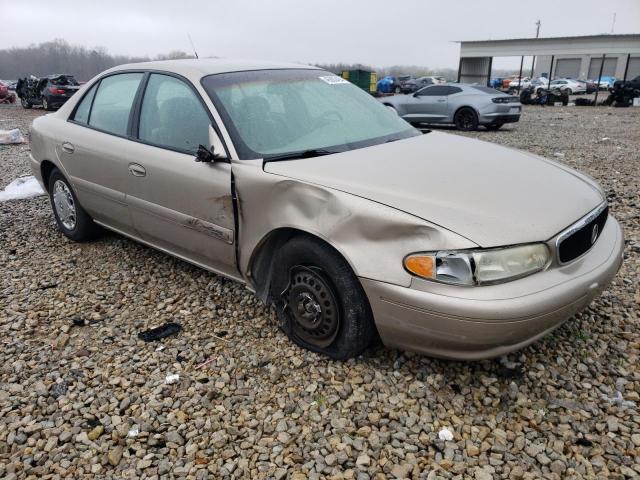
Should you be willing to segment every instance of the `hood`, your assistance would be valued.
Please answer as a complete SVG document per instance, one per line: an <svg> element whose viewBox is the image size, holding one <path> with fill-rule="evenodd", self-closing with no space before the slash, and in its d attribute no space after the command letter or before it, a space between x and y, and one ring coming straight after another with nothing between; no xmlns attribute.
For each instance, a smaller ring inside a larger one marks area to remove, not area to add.
<svg viewBox="0 0 640 480"><path fill-rule="evenodd" d="M604 200L596 184L577 172L540 157L490 143L451 134L432 132L418 137L332 155L313 158L265 163L265 171L353 194L403 211L462 235L482 247L492 247L548 240L595 208Z"/></svg>

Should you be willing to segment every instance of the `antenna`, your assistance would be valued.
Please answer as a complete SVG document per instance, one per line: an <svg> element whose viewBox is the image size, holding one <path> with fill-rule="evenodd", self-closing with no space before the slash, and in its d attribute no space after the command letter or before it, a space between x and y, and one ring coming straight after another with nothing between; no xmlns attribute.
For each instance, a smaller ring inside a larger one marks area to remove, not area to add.
<svg viewBox="0 0 640 480"><path fill-rule="evenodd" d="M611 31L610 33L612 34L614 33L614 29L616 20L616 12L613 13L613 18L612 22Z"/></svg>
<svg viewBox="0 0 640 480"><path fill-rule="evenodd" d="M191 37L189 33L187 33L187 35L194 53L195 58L197 59L199 58L197 53L193 42Z"/></svg>
<svg viewBox="0 0 640 480"><path fill-rule="evenodd" d="M535 24L537 28L536 29L536 38L539 38L539 34L541 25L541 22L539 18Z"/></svg>

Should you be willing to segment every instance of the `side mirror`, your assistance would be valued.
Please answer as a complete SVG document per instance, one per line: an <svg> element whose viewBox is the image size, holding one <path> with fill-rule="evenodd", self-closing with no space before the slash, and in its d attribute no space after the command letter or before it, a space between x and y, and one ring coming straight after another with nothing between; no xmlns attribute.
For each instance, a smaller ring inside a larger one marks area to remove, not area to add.
<svg viewBox="0 0 640 480"><path fill-rule="evenodd" d="M228 164L229 160L225 150L222 141L215 130L212 125L209 125L208 133L209 133L209 142L210 147L208 148L200 144L196 153L196 162L210 163L219 162L224 162Z"/></svg>

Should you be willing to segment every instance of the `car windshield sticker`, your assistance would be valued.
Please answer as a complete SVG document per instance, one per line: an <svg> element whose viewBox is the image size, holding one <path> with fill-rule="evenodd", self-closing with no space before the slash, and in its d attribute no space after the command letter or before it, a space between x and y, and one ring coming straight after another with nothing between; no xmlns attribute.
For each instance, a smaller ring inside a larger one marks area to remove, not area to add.
<svg viewBox="0 0 640 480"><path fill-rule="evenodd" d="M331 85L340 84L345 84L349 83L349 82L341 77L335 75L333 76L322 76L318 78L320 79L326 83Z"/></svg>

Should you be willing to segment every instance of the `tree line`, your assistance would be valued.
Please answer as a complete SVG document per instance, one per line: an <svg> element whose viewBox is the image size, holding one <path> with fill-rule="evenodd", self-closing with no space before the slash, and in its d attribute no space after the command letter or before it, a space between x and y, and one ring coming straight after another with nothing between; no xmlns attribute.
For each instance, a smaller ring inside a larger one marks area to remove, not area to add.
<svg viewBox="0 0 640 480"><path fill-rule="evenodd" d="M194 58L185 52L178 50L152 58L147 56L141 57L109 54L104 47L89 48L82 46L71 45L62 38L51 41L25 47L14 47L0 50L0 79L14 80L32 75L39 76L54 74L70 74L75 76L77 80L82 81L88 80L97 74L111 67L127 63L182 58Z"/></svg>
<svg viewBox="0 0 640 480"><path fill-rule="evenodd" d="M82 46L71 45L62 38L51 41L25 47L14 47L6 49L0 49L0 79L13 80L31 75L40 76L55 74L69 74L74 75L78 81L86 81L101 72L109 68L126 63L186 58L194 57L181 50L174 51L151 58L147 56L141 57L109 54L104 47L89 48ZM405 66L377 67L359 64L335 63L316 65L339 75L343 70L362 69L377 72L378 78L382 78L387 75L411 75L415 77L437 75L442 76L454 82L457 78L457 70L449 68L435 69L412 65ZM498 71L494 70L493 75L506 76L518 71Z"/></svg>

